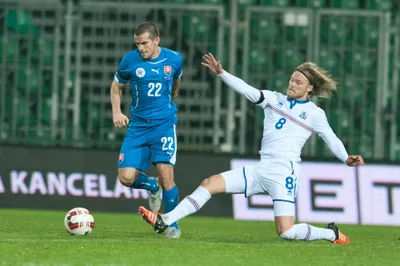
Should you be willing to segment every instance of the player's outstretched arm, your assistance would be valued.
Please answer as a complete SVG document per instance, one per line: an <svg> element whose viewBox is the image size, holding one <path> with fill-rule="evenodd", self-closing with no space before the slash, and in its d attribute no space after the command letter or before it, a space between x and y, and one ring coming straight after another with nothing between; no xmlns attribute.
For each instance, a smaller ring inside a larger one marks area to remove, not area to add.
<svg viewBox="0 0 400 266"><path fill-rule="evenodd" d="M353 166L360 166L364 165L364 160L361 155L349 155L346 161L346 163L347 165L352 167Z"/></svg>
<svg viewBox="0 0 400 266"><path fill-rule="evenodd" d="M264 98L261 91L249 85L241 79L237 77L230 74L223 69L220 61L217 61L211 53L208 53L202 56L203 61L201 64L206 67L212 72L220 77L223 81L225 83L230 87L239 93L245 96L251 101L255 103L259 103L261 98Z"/></svg>
<svg viewBox="0 0 400 266"><path fill-rule="evenodd" d="M128 125L130 119L123 114L122 115L121 108L121 97L122 99L121 91L124 85L114 80L112 83L110 90L110 98L112 106L113 122L113 123L115 127L120 128Z"/></svg>

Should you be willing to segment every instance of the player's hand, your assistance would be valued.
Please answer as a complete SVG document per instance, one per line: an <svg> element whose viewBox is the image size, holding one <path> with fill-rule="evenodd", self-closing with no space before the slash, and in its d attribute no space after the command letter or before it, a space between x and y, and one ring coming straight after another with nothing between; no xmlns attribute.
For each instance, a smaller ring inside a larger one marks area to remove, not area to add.
<svg viewBox="0 0 400 266"><path fill-rule="evenodd" d="M349 166L360 166L364 165L364 160L361 155L349 155L349 156L346 161L346 164Z"/></svg>
<svg viewBox="0 0 400 266"><path fill-rule="evenodd" d="M120 112L118 113L113 113L113 123L115 127L120 128L121 128L128 125L129 123L129 118Z"/></svg>
<svg viewBox="0 0 400 266"><path fill-rule="evenodd" d="M204 54L202 58L203 60L203 62L201 64L206 67L214 73L217 74L222 74L224 71L219 60L218 62L211 53L206 53L208 54Z"/></svg>

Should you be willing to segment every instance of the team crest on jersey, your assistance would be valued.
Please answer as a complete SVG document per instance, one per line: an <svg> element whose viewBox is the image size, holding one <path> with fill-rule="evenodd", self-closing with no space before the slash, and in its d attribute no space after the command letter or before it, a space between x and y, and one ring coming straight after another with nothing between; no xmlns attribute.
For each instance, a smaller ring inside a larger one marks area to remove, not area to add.
<svg viewBox="0 0 400 266"><path fill-rule="evenodd" d="M146 73L144 69L142 68L137 68L136 71L136 76L140 78L144 77Z"/></svg>
<svg viewBox="0 0 400 266"><path fill-rule="evenodd" d="M172 71L172 70L171 66L164 66L164 72L166 76L170 76Z"/></svg>
<svg viewBox="0 0 400 266"><path fill-rule="evenodd" d="M304 111L298 116L301 118L305 120L307 118L308 114Z"/></svg>
<svg viewBox="0 0 400 266"><path fill-rule="evenodd" d="M124 160L124 155L122 152L120 155L119 153L118 162L118 163L122 163Z"/></svg>

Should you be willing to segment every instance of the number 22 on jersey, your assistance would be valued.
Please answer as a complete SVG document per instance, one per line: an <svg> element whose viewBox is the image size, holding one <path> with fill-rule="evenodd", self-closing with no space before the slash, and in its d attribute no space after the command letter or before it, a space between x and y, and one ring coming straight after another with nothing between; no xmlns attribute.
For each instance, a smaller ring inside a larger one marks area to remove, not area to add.
<svg viewBox="0 0 400 266"><path fill-rule="evenodd" d="M152 82L148 84L149 89L148 94L149 97L159 97L161 96L160 92L162 88L162 83L159 83L161 82L155 83Z"/></svg>

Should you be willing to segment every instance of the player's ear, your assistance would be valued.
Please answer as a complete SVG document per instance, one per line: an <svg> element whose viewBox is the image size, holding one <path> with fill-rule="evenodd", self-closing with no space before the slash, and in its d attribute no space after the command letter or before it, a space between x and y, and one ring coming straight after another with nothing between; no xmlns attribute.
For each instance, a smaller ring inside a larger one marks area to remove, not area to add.
<svg viewBox="0 0 400 266"><path fill-rule="evenodd" d="M308 93L312 91L314 86L310 84L307 88L306 90Z"/></svg>
<svg viewBox="0 0 400 266"><path fill-rule="evenodd" d="M160 41L160 37L156 37L154 40L154 42L157 44L155 45L159 45Z"/></svg>

